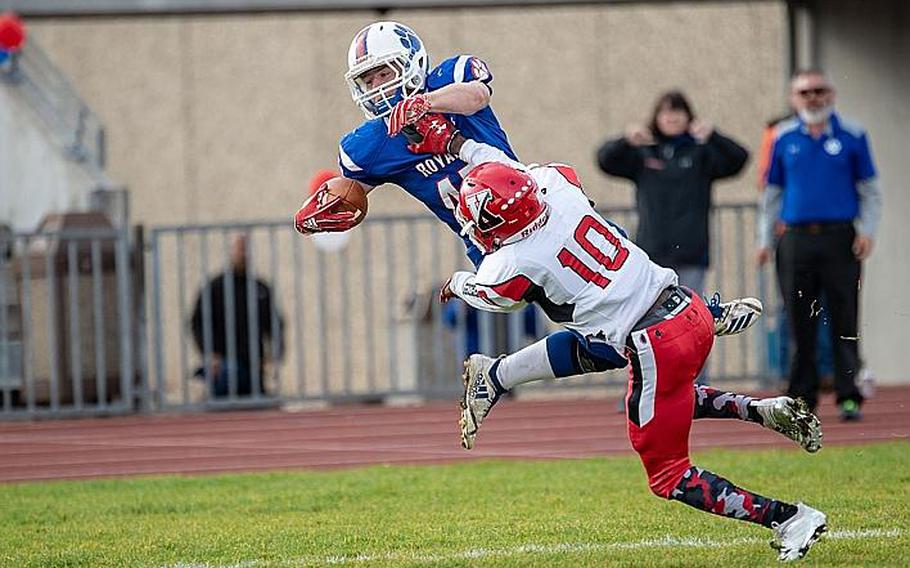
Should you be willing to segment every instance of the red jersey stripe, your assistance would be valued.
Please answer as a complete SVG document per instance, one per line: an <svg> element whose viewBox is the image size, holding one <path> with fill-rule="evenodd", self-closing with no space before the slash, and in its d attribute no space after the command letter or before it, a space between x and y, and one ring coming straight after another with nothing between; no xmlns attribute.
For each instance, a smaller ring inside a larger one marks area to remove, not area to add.
<svg viewBox="0 0 910 568"><path fill-rule="evenodd" d="M488 286L499 295L517 302L521 301L533 283L526 277L522 275L518 275L507 281L499 284Z"/></svg>

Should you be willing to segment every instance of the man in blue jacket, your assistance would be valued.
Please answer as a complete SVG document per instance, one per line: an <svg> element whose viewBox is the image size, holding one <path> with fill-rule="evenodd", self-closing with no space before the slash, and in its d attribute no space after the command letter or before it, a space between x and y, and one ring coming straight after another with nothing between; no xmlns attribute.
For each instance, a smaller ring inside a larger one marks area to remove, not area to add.
<svg viewBox="0 0 910 568"><path fill-rule="evenodd" d="M770 258L774 224L779 221L786 227L778 245L778 275L796 346L790 373L789 396L804 398L812 409L817 405L819 376L815 361L816 329L820 314L819 297L823 291L827 299L833 337L837 402L844 420L858 420L863 399L855 382L860 368L858 353L858 296L862 261L871 253L874 235L881 216L881 195L866 133L834 112L835 91L825 74L817 69L796 72L791 83L791 104L798 116L778 125L770 160L759 223L759 248L757 260L761 265Z"/></svg>

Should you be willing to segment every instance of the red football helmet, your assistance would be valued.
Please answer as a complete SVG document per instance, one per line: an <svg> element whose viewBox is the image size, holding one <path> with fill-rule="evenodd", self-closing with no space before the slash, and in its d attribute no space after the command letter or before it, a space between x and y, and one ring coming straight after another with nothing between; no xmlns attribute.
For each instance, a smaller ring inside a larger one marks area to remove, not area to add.
<svg viewBox="0 0 910 568"><path fill-rule="evenodd" d="M538 186L532 177L526 172L498 162L488 162L476 167L464 178L459 193L459 201L454 214L462 227L462 235L467 234L484 254L489 254L502 246L526 237L546 222L548 207L538 199Z"/></svg>

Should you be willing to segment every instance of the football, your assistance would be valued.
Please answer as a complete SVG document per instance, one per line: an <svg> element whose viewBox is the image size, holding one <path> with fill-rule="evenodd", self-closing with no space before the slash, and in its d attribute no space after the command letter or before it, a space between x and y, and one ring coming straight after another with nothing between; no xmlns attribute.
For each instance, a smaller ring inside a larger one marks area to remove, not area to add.
<svg viewBox="0 0 910 568"><path fill-rule="evenodd" d="M355 220L355 226L360 224L366 216L368 209L368 201L366 193L360 184L354 181L341 177L336 177L326 182L326 188L328 193L334 196L338 196L342 199L341 203L336 207L335 211L359 211L360 213Z"/></svg>

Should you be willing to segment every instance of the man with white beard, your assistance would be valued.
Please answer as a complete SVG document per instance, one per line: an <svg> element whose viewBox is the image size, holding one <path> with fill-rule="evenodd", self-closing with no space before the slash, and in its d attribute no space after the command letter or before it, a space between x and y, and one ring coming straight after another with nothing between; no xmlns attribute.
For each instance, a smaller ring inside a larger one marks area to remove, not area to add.
<svg viewBox="0 0 910 568"><path fill-rule="evenodd" d="M813 411L818 401L819 377L815 362L816 327L820 317L830 318L833 337L837 402L843 420L858 420L863 399L855 383L860 367L858 352L858 293L862 261L871 253L874 235L881 216L882 198L865 130L842 119L834 110L835 90L822 70L797 71L791 82L790 102L797 115L778 125L769 164L759 223L759 265L769 261L775 223L781 222L785 228L777 247L778 276L796 347L791 367L788 396L804 398ZM823 292L827 299L828 313L819 313L819 297Z"/></svg>

